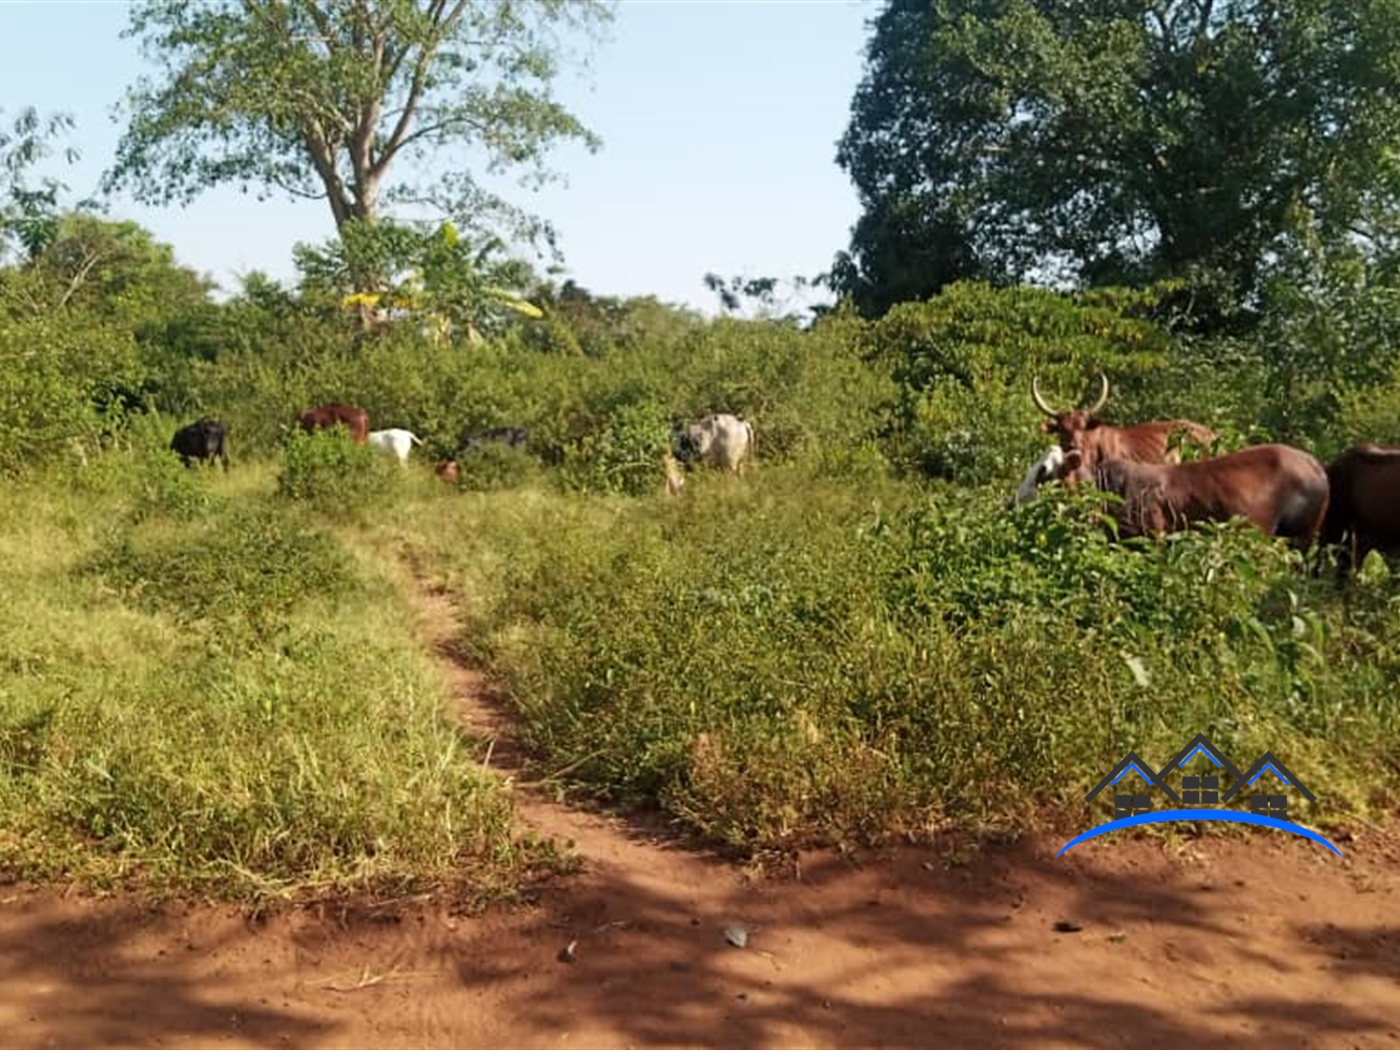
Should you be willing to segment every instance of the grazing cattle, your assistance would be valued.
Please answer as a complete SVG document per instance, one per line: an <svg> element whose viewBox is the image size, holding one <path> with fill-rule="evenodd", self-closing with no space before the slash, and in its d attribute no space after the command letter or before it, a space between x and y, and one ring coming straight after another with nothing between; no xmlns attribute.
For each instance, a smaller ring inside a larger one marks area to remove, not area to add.
<svg viewBox="0 0 1400 1050"><path fill-rule="evenodd" d="M1131 536L1157 535L1202 521L1224 521L1237 517L1246 518L1267 535L1287 538L1295 549L1306 550L1320 534L1329 498L1328 475L1320 462L1306 452L1280 444L1264 444L1206 460L1177 464L1144 464L1115 458L1101 462L1093 474L1097 489L1120 496L1125 503L1108 508L1123 534ZM1076 453L1069 453L1066 460L1075 460Z"/></svg>
<svg viewBox="0 0 1400 1050"><path fill-rule="evenodd" d="M523 448L528 438L528 431L523 426L503 426L475 432L464 431L458 441L461 452L467 452L492 443L498 443L515 448Z"/></svg>
<svg viewBox="0 0 1400 1050"><path fill-rule="evenodd" d="M694 423L673 432L673 456L689 465L698 460L729 471L741 473L743 464L754 448L755 443L753 427L749 422L729 414L711 414Z"/></svg>
<svg viewBox="0 0 1400 1050"><path fill-rule="evenodd" d="M1077 481L1090 479L1099 463L1112 459L1146 463L1180 463L1180 453L1170 446L1173 438L1180 435L1203 448L1208 448L1217 436L1211 429L1189 420L1179 419L1150 422L1127 426L1112 425L1096 417L1110 395L1108 378L1101 374L1102 393L1090 408L1059 413L1047 405L1038 388L1038 380L1033 376L1031 394L1035 406L1048 417L1040 426L1041 432L1058 438L1062 449L1068 455L1076 451L1080 454L1073 470L1062 464L1060 477L1072 488Z"/></svg>
<svg viewBox="0 0 1400 1050"><path fill-rule="evenodd" d="M436 475L444 481L451 483L457 483L460 479L460 467L456 460L448 459L439 462L435 469Z"/></svg>
<svg viewBox="0 0 1400 1050"><path fill-rule="evenodd" d="M346 426L355 444L360 445L366 444L368 439L368 413L360 408L336 404L317 407L303 411L298 418L299 426L308 433L323 429L330 429L338 425Z"/></svg>
<svg viewBox="0 0 1400 1050"><path fill-rule="evenodd" d="M177 430L170 441L170 449L179 454L186 468L191 466L193 460L207 461L217 458L226 472L228 468L227 440L225 428L216 420L206 417Z"/></svg>
<svg viewBox="0 0 1400 1050"><path fill-rule="evenodd" d="M422 445L421 440L409 430L398 428L370 432L367 436L368 443L395 456L401 465L406 465L413 445Z"/></svg>
<svg viewBox="0 0 1400 1050"><path fill-rule="evenodd" d="M1322 544L1338 548L1338 574L1344 577L1361 564L1372 550L1385 554L1400 549L1400 449L1365 443L1348 448L1326 467L1331 494L1322 532Z"/></svg>
<svg viewBox="0 0 1400 1050"><path fill-rule="evenodd" d="M1053 445L1030 466L1015 493L1007 502L1008 508L1027 502L1035 495L1040 485L1056 477L1065 459L1065 453L1059 445Z"/></svg>

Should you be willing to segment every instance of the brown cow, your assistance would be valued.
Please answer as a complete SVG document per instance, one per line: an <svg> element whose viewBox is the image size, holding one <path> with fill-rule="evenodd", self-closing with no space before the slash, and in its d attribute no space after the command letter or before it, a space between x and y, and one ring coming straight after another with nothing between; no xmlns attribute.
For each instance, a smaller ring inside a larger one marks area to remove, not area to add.
<svg viewBox="0 0 1400 1050"><path fill-rule="evenodd" d="M435 469L436 475L444 481L450 483L457 483L460 479L460 468L458 462L453 459L446 459L439 462Z"/></svg>
<svg viewBox="0 0 1400 1050"><path fill-rule="evenodd" d="M1215 431L1189 420L1179 419L1150 422L1127 426L1115 426L1095 417L1110 395L1108 378L1101 374L1102 393L1090 408L1059 413L1048 406L1038 388L1038 380L1033 377L1031 392L1033 402L1048 418L1040 423L1041 432L1058 438L1067 459L1056 475L1072 489L1077 481L1090 479L1099 463L1112 459L1144 463L1179 463L1181 454L1171 446L1172 438L1179 434L1206 449L1216 438ZM1077 466L1070 468L1070 454L1078 451Z"/></svg>
<svg viewBox="0 0 1400 1050"><path fill-rule="evenodd" d="M369 423L366 411L360 408L335 404L304 410L297 419L304 432L311 433L319 429L330 429L339 424L347 427L355 444L362 445L367 444Z"/></svg>
<svg viewBox="0 0 1400 1050"><path fill-rule="evenodd" d="M1400 449L1365 443L1350 447L1327 465L1331 496L1322 531L1322 544L1338 548L1338 574L1343 577L1361 564L1373 549L1384 554L1400 549Z"/></svg>
<svg viewBox="0 0 1400 1050"><path fill-rule="evenodd" d="M1287 538L1295 549L1306 550L1321 532L1329 496L1328 475L1319 460L1305 452L1282 444L1265 444L1205 460L1176 464L1149 464L1112 459L1101 462L1094 472L1095 485L1099 490L1119 495L1125 502L1108 508L1124 535L1158 535L1197 522L1246 518L1267 535Z"/></svg>

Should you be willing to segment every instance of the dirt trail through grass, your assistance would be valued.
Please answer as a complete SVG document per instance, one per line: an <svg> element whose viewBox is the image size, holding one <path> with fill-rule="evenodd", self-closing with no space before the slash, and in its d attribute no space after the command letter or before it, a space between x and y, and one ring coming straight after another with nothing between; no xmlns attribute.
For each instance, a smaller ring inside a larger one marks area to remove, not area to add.
<svg viewBox="0 0 1400 1050"><path fill-rule="evenodd" d="M938 850L891 850L851 858L805 854L797 878L762 881L713 856L685 848L663 829L557 805L542 789L517 786L520 821L542 833L575 841L583 871L538 889L527 905L462 919L435 902L408 902L353 917L309 907L252 925L233 909L179 904L152 908L125 896L93 898L14 886L0 891L0 1026L6 1046L451 1047L799 1046L1380 1047L1400 1044L1400 854L1387 839L1343 840L1341 861L1314 843L1268 832L1171 851L1115 834L1054 857L1060 842L1033 839L955 857ZM489 739L492 768L518 778L521 760L506 710L450 644L457 630L451 600L419 581L410 594L467 726ZM736 922L748 933L743 948L728 943L724 931Z"/></svg>

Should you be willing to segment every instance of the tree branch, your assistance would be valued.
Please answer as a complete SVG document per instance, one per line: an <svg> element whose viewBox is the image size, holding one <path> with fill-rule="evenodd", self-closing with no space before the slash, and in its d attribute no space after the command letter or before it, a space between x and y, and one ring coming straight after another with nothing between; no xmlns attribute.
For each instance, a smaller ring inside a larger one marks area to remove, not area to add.
<svg viewBox="0 0 1400 1050"><path fill-rule="evenodd" d="M423 45L423 50L415 64L409 93L402 112L373 167L372 171L376 176L380 175L404 144L408 126L415 115L425 87L427 73L431 62L442 42L465 11L469 0L456 0L452 9L437 25L437 30L433 39ZM433 0L430 10L436 18L442 10L447 0Z"/></svg>

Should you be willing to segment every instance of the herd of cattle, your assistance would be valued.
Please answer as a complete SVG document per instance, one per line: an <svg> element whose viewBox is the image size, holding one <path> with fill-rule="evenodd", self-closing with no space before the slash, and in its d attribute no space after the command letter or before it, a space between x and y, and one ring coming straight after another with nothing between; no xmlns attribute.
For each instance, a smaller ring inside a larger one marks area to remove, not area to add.
<svg viewBox="0 0 1400 1050"><path fill-rule="evenodd" d="M1279 443L1263 444L1216 456L1209 454L1217 435L1205 426L1185 419L1161 420L1126 426L1109 425L1097 416L1110 393L1107 376L1101 376L1101 395L1090 408L1060 412L1047 405L1034 378L1030 397L1045 417L1040 431L1059 440L1029 469L1011 503L1026 502L1044 482L1057 481L1072 489L1082 482L1118 497L1108 509L1124 536L1143 536L1175 531L1194 522L1246 519L1267 535L1285 538L1296 549L1307 550L1315 545L1337 549L1339 571L1344 574L1373 551L1390 552L1400 548L1400 450L1367 443L1351 447L1326 466L1307 452ZM1203 457L1183 463L1174 439L1198 447Z"/></svg>
<svg viewBox="0 0 1400 1050"><path fill-rule="evenodd" d="M1161 420L1124 426L1109 424L1097 416L1110 395L1107 376L1101 376L1101 394L1090 408L1058 412L1046 403L1034 378L1030 390L1034 404L1046 417L1039 430L1058 440L1027 472L1010 505L1025 502L1045 483L1057 481L1072 489L1083 482L1119 498L1108 507L1123 536L1144 536L1176 531L1193 523L1244 518L1270 536L1283 538L1300 551L1319 546L1338 549L1338 567L1344 574L1372 551L1400 551L1400 450L1365 443L1348 449L1326 467L1307 452L1279 443L1264 444L1213 456L1214 430L1186 419ZM730 414L713 414L686 425L676 424L663 465L668 492L676 495L685 483L678 465L704 463L738 473L755 448L752 423ZM370 430L366 410L343 405L327 405L303 411L296 421L306 433L343 426L356 444L377 446L405 464L418 437L406 429ZM227 433L218 421L206 417L177 431L170 444L188 466L195 460L219 460L228 468ZM524 427L509 426L461 434L457 455L437 463L436 474L451 482L460 477L458 458L493 443L523 449L529 437ZM1200 457L1183 463L1178 444L1196 445Z"/></svg>
<svg viewBox="0 0 1400 1050"><path fill-rule="evenodd" d="M674 425L670 451L662 458L668 491L676 495L685 483L677 465L705 463L736 473L742 472L743 464L755 449L752 423L724 413L708 415L695 423ZM344 427L355 444L374 446L395 457L401 465L407 463L413 447L423 443L412 431L400 428L370 431L368 414L363 408L334 404L304 410L297 418L298 426L307 433ZM205 417L176 430L169 445L187 467L196 461L219 461L226 471L229 465L226 427L216 419ZM504 426L478 431L464 431L460 437L456 455L438 462L435 473L452 483L460 478L459 458L492 444L524 449L529 433L521 426Z"/></svg>

